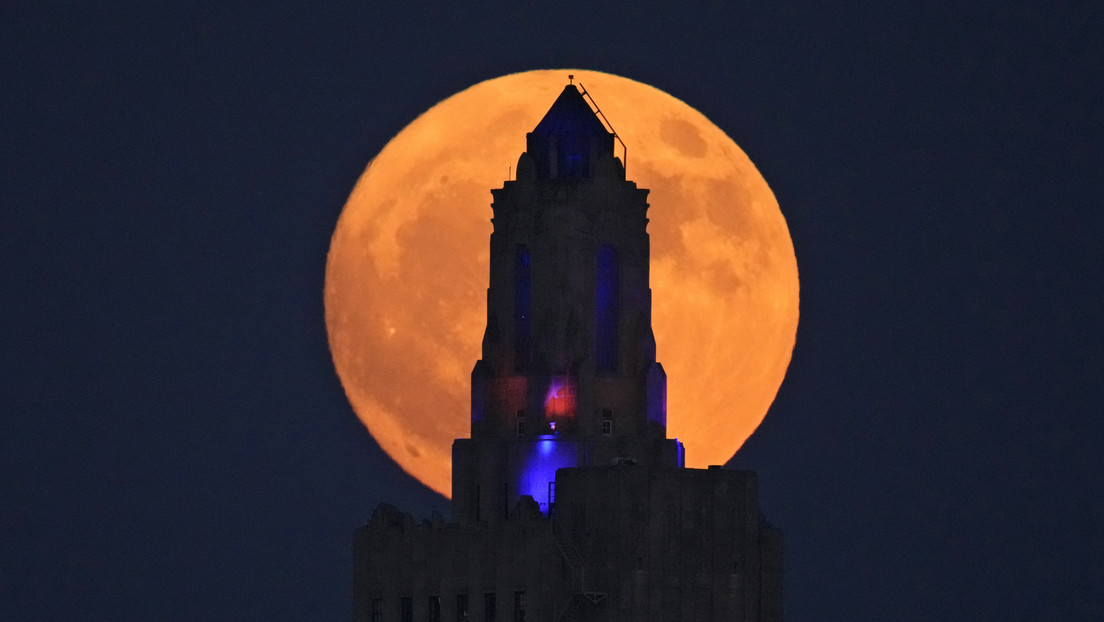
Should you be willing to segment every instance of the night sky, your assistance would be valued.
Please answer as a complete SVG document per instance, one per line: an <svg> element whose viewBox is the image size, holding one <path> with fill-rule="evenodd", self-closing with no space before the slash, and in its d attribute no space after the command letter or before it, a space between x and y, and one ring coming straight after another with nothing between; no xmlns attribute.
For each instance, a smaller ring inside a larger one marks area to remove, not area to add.
<svg viewBox="0 0 1104 622"><path fill-rule="evenodd" d="M758 471L763 512L785 535L785 603L787 620L1104 620L1104 471L1101 385L1104 372L1104 4L982 2L928 9L928 3L673 3L609 2L483 4L228 2L7 3L0 27L0 620L350 620L352 533L382 500L424 517L449 505L394 466L354 416L331 364L323 319L323 274L329 239L345 199L368 161L405 125L439 100L483 79L535 68L582 67L623 75L663 89L702 111L746 151L772 187L791 228L801 279L801 320L792 365L766 422L730 464Z"/></svg>

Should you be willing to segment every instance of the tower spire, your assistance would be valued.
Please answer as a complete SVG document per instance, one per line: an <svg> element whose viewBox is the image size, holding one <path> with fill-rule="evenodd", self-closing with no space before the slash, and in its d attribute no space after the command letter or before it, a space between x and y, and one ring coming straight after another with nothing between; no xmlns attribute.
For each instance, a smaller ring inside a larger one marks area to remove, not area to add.
<svg viewBox="0 0 1104 622"><path fill-rule="evenodd" d="M584 179L593 176L593 166L602 154L613 154L613 136L592 109L576 86L568 84L534 129L526 136L527 152L535 161L538 178L542 180Z"/></svg>
<svg viewBox="0 0 1104 622"><path fill-rule="evenodd" d="M490 241L490 285L487 298L487 324L481 357L472 371L471 439L457 439L453 452L453 493L455 514L462 523L504 516L520 496L530 495L548 513L557 468L602 465L624 461L657 466L683 466L682 449L677 440L666 438L666 375L655 357L649 281L648 191L627 180L613 152L614 135L574 84L568 84L527 137L527 149L519 159L516 178L493 191L494 228Z"/></svg>

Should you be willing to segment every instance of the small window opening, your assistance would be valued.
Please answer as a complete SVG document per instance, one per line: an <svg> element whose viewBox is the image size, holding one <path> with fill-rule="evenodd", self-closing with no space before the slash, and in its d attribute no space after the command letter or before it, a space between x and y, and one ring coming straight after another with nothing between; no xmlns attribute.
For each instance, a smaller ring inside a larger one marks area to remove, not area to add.
<svg viewBox="0 0 1104 622"><path fill-rule="evenodd" d="M441 622L441 602L439 596L429 596L427 599L427 604L428 622Z"/></svg>
<svg viewBox="0 0 1104 622"><path fill-rule="evenodd" d="M526 618L525 616L526 612L526 595L525 591L516 591L514 594L514 622L525 622Z"/></svg>
<svg viewBox="0 0 1104 622"><path fill-rule="evenodd" d="M484 622L496 622L496 593L484 593Z"/></svg>
<svg viewBox="0 0 1104 622"><path fill-rule="evenodd" d="M458 594L456 598L456 622L469 622L468 601L468 596L465 592L464 594Z"/></svg>

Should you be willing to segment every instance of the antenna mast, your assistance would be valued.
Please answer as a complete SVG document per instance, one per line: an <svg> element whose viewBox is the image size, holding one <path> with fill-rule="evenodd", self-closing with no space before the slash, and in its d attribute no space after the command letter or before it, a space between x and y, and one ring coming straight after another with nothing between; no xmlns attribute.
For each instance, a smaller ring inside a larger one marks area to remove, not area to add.
<svg viewBox="0 0 1104 622"><path fill-rule="evenodd" d="M627 173L627 149L626 145L597 105L593 98L586 89L584 85L580 82L580 86L582 89L582 95L586 97L597 113L612 133L615 138L621 143L623 150L623 166ZM569 80L573 78L573 76L569 76Z"/></svg>

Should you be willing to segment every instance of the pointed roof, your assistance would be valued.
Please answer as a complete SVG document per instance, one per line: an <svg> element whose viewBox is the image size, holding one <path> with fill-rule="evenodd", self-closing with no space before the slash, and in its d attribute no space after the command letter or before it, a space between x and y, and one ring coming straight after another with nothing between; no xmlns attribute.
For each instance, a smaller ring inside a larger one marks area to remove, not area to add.
<svg viewBox="0 0 1104 622"><path fill-rule="evenodd" d="M533 130L533 134L556 135L571 134L579 136L609 135L610 133L586 101L581 93L573 84L568 84L564 89L543 118Z"/></svg>
<svg viewBox="0 0 1104 622"><path fill-rule="evenodd" d="M605 154L613 155L614 134L608 130L596 112L591 108L578 88L569 83L539 123L526 137L527 155L532 158L537 178L544 181L553 180L578 180L592 177L594 164Z"/></svg>

